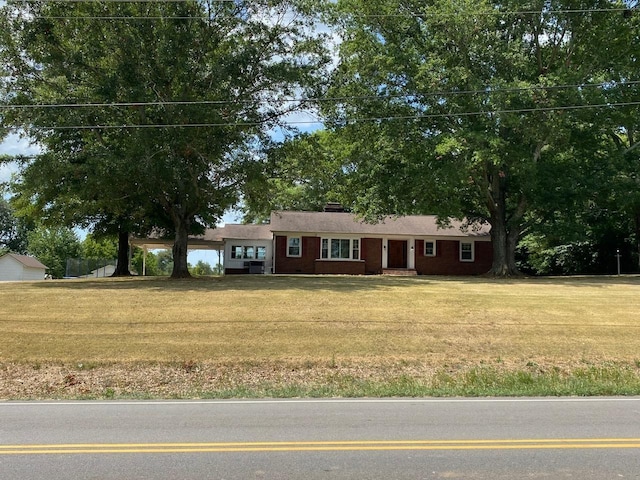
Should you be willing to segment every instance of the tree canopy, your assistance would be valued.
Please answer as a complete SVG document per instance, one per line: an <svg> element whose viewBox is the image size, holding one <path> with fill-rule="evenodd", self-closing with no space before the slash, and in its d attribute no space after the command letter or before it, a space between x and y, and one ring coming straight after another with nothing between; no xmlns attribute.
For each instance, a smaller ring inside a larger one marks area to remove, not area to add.
<svg viewBox="0 0 640 480"><path fill-rule="evenodd" d="M28 233L32 228L26 221L16 216L14 211L10 204L5 199L0 196L0 255L6 251L22 254L26 253L27 247L27 237Z"/></svg>
<svg viewBox="0 0 640 480"><path fill-rule="evenodd" d="M596 146L613 128L615 115L637 113L637 103L631 102L637 85L637 57L628 47L637 42L638 16L628 14L625 3L600 0L587 0L576 9L575 2L562 0L521 2L485 1L343 0L336 2L333 19L341 35L340 59L329 96L342 99L326 111L335 130L354 146L350 160L359 194L354 196L355 209L370 218L387 214L432 213L490 223L495 256L491 273L498 276L518 274L514 256L519 239L536 222L538 211L558 211L560 197L589 193L579 182L588 176L592 158L608 159L583 146Z"/></svg>
<svg viewBox="0 0 640 480"><path fill-rule="evenodd" d="M246 1L187 0L179 2L20 2L0 6L0 126L21 129L42 147L42 154L21 159L12 202L20 214L41 218L50 225L81 225L103 235L120 234L120 260L125 263L128 234L174 236L172 277L188 276L187 259L188 235L215 225L227 208L243 206L247 220L264 220L271 209L317 209L328 201L338 201L370 221L389 215L422 213L467 219L470 228L487 221L491 226L494 276L516 275L516 245L529 234L527 247L549 252L570 239L595 243L610 234L592 226L597 222L611 230L635 229L636 250L640 261L640 68L636 45L640 44L640 11L622 0L537 0L523 1L463 0L338 0L332 3L307 0ZM316 98L327 129L276 145L272 131L310 98ZM322 6L340 49L330 76L326 37L315 34L313 9Z"/></svg>
<svg viewBox="0 0 640 480"><path fill-rule="evenodd" d="M78 257L80 252L80 243L76 234L70 229L62 226L54 227L49 227L39 226L28 233L28 243L27 250L28 254L36 258L42 263L48 267L47 272L54 278L63 278L66 274L67 259Z"/></svg>
<svg viewBox="0 0 640 480"><path fill-rule="evenodd" d="M326 60L321 41L309 32L310 20L301 12L305 2L279 1L192 1L176 2L42 2L2 6L2 64L10 73L4 89L11 92L5 122L23 129L43 146L44 154L23 160L20 179L15 187L26 204L37 205L42 213L63 216L68 223L99 225L104 231L147 232L151 228L174 236L172 277L189 276L186 259L188 235L215 225L225 210L236 204L259 150L268 139L266 133L299 105L287 98L304 96L313 88Z"/></svg>

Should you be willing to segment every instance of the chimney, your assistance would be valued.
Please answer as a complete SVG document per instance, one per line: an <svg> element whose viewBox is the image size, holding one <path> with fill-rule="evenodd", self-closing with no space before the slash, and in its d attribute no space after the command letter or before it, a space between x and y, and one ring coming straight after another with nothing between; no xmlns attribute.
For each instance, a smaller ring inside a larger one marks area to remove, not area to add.
<svg viewBox="0 0 640 480"><path fill-rule="evenodd" d="M323 211L326 212L345 212L345 210L341 203L335 202L329 202L324 206Z"/></svg>

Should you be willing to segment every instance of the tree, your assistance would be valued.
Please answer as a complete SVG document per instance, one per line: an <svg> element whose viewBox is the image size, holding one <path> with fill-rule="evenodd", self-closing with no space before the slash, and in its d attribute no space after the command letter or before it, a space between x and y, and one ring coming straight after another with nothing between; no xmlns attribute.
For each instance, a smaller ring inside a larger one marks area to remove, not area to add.
<svg viewBox="0 0 640 480"><path fill-rule="evenodd" d="M150 225L174 236L172 277L190 276L187 267L188 235L214 225L226 209L238 202L240 189L253 169L247 167L259 160L253 152L261 148L268 130L278 125L285 114L299 107L286 98L306 94L325 61L321 41L308 35L308 21L301 10L305 2L281 1L222 2L189 0L182 2L93 2L65 4L49 2L4 6L4 62L11 71L12 105L53 104L60 108L28 108L11 110L11 124L25 129L31 137L47 147L48 158L23 164L23 178L47 165L52 184L64 183L63 194L43 198L43 206L58 202L65 213L74 212L87 219L98 217L109 225L118 225L121 232L132 226L145 231L141 220L151 220ZM71 167L64 175L56 167L59 160ZM24 189L27 198L35 194L33 187ZM118 18L107 22L94 20L107 16ZM82 182L92 177L91 188ZM78 170L77 162L88 168Z"/></svg>
<svg viewBox="0 0 640 480"><path fill-rule="evenodd" d="M321 130L310 134L301 135L287 140L270 148L267 154L267 162L263 165L265 172L261 175L254 176L254 181L246 186L243 201L244 221L262 222L268 220L271 212L277 210L321 211L328 202L348 203L348 177L343 166L345 160L348 156L348 146L342 146L340 137L327 130Z"/></svg>
<svg viewBox="0 0 640 480"><path fill-rule="evenodd" d="M578 273L615 273L617 261L615 253L620 252L623 272L637 271L637 237L634 212L637 205L639 190L636 181L638 162L632 160L628 147L624 147L627 139L614 140L623 129L613 126L610 132L602 132L600 138L580 134L581 141L565 153L571 159L546 172L547 184L563 185L559 188L539 191L540 197L535 200L536 205L535 218L531 220L529 232L524 238L520 245L529 255L528 263L539 273L573 274ZM617 114L600 120L605 127L607 122L616 122Z"/></svg>
<svg viewBox="0 0 640 480"><path fill-rule="evenodd" d="M29 225L23 219L16 217L13 210L8 202L4 198L0 197L0 252L4 251L8 251L22 254L26 253L27 245L27 237L29 230Z"/></svg>
<svg viewBox="0 0 640 480"><path fill-rule="evenodd" d="M611 202L606 206L610 208L613 202L616 206L616 210L623 212L632 224L632 230L635 242L635 254L637 258L637 268L640 269L640 106L634 106L616 111L614 116L606 119L608 147L611 157L617 160L614 165L614 171L610 173L609 182L611 189L609 198ZM612 94L620 101L630 101L640 99L640 83L636 82L631 85L615 86L612 90ZM627 78L636 78L640 69L640 59L635 52L628 52L627 70L622 74ZM640 40L640 28L635 28L630 44L637 45ZM635 10L631 18L640 19L640 10Z"/></svg>
<svg viewBox="0 0 640 480"><path fill-rule="evenodd" d="M131 261L133 269L140 275L151 276L168 275L171 273L171 269L166 269L162 270L159 266L158 255L152 252L146 252L146 255L143 250L139 248L134 248Z"/></svg>
<svg viewBox="0 0 640 480"><path fill-rule="evenodd" d="M196 264L196 265L191 268L191 274L199 276L209 276L214 274L212 267L207 263L200 259Z"/></svg>
<svg viewBox="0 0 640 480"><path fill-rule="evenodd" d="M35 257L42 263L48 267L49 274L54 278L62 278L65 276L67 259L79 257L80 244L76 234L71 229L64 227L53 227L49 228L40 226L28 233L28 245L27 250L29 254Z"/></svg>
<svg viewBox="0 0 640 480"><path fill-rule="evenodd" d="M494 257L490 273L499 277L519 274L514 258L518 241L537 218L536 211L569 185L575 160L570 149L589 139L603 137L601 117L621 109L610 87L616 84L625 87L629 49L638 18L623 15L623 3L600 0L587 0L576 10L574 2L561 0L521 2L467 1L453 3L443 0L420 2L409 0L380 1L344 0L337 2L334 19L342 38L340 61L328 96L342 99L327 111L335 131L354 145L351 160L354 170L352 185L360 188L355 198L355 210L373 219L388 214L431 213L468 219L470 223L490 222ZM548 176L548 171L564 171L561 178Z"/></svg>

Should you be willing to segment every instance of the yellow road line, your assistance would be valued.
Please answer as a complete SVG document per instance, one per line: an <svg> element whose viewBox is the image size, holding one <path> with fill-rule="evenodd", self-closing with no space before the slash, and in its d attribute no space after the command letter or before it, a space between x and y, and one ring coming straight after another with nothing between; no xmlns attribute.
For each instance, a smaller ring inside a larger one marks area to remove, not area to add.
<svg viewBox="0 0 640 480"><path fill-rule="evenodd" d="M111 454L196 453L263 452L359 451L438 450L512 450L535 449L640 449L640 438L595 438L593 439L535 439L457 440L393 441L342 441L294 442L228 442L206 443L135 443L53 444L13 445L0 445L0 455L82 454Z"/></svg>

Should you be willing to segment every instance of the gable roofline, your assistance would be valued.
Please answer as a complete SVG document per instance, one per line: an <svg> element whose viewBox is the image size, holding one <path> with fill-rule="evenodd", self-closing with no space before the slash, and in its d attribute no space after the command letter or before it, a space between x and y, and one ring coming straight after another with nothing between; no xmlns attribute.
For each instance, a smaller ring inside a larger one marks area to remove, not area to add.
<svg viewBox="0 0 640 480"><path fill-rule="evenodd" d="M437 221L438 217L434 215L417 215L398 217L387 216L378 223L367 223L357 218L354 214L342 212L308 212L276 211L271 213L271 231L275 233L282 232L297 233L371 235L389 235L423 237L438 237L485 238L490 236L490 226L486 224L480 225L475 228L471 227L465 228L465 222L451 219L449 226L440 227Z"/></svg>
<svg viewBox="0 0 640 480"><path fill-rule="evenodd" d="M4 255L0 255L0 259L1 258L6 256L14 259L20 263L24 266L30 268L48 269L49 268L40 262L40 261L33 257L25 255L21 255L12 253L7 253Z"/></svg>

